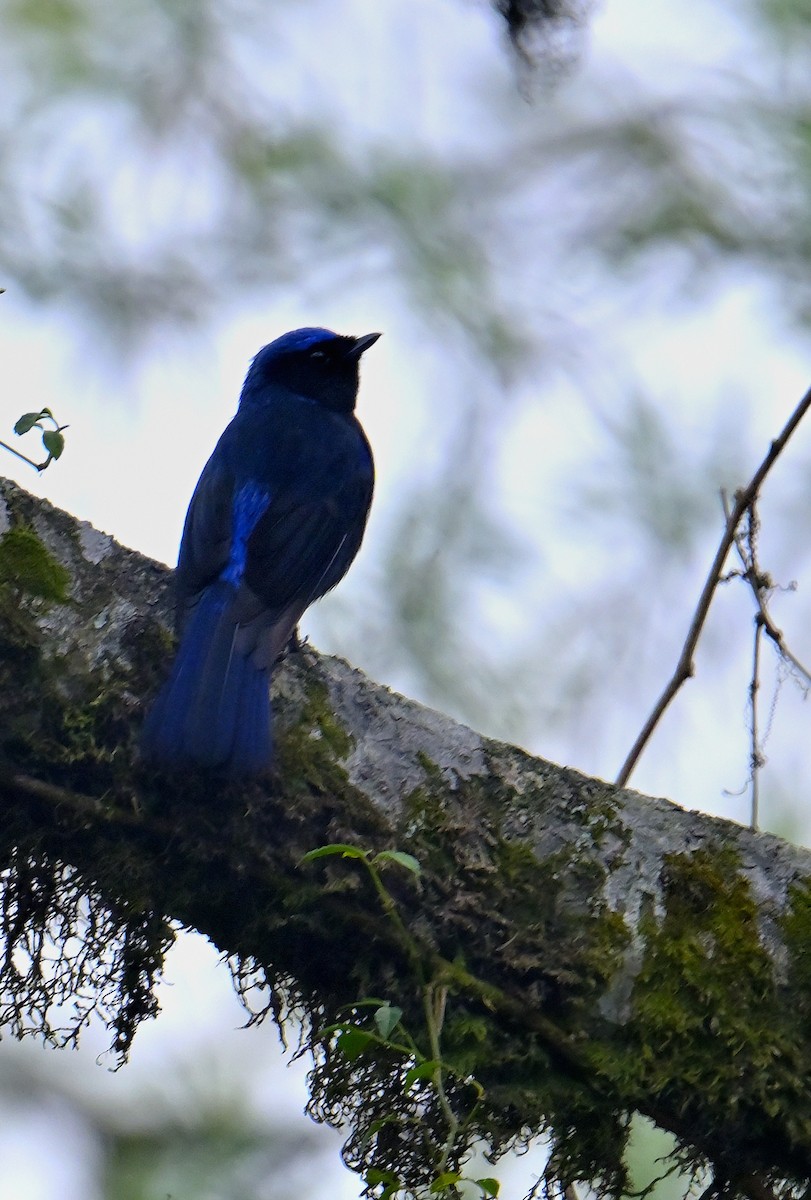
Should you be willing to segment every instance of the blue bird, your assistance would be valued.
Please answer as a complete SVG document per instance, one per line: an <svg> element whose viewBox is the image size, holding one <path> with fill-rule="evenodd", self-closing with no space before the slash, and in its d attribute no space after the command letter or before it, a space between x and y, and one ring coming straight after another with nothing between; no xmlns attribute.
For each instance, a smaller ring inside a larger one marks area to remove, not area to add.
<svg viewBox="0 0 811 1200"><path fill-rule="evenodd" d="M163 766L198 764L234 776L257 774L270 767L273 755L269 693L270 672L308 606L340 582L361 546L373 492L374 466L368 441L354 413L361 355L381 336L377 332L360 337L342 336L321 328L304 328L289 332L262 348L253 360L242 388L238 412L222 435L198 481L186 516L176 576L178 629L181 639L173 670L147 718L142 735L143 756Z"/></svg>

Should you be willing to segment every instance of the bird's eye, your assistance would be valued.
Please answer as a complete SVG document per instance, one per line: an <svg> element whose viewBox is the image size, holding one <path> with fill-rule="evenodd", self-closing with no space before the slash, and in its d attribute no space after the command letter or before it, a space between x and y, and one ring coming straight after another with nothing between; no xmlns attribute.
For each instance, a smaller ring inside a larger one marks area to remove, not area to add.
<svg viewBox="0 0 811 1200"><path fill-rule="evenodd" d="M313 359L322 360L326 359L326 353L322 350L314 350L310 352L310 358Z"/></svg>

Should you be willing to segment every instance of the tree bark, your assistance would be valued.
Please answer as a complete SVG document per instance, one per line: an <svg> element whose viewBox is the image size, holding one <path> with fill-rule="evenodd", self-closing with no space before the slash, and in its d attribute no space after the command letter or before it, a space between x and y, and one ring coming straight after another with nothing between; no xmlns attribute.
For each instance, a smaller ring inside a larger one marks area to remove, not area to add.
<svg viewBox="0 0 811 1200"><path fill-rule="evenodd" d="M143 709L165 673L172 650L170 572L8 482L0 481L0 780L5 816L0 841L3 871L0 1017L11 1031L74 1039L93 1009L109 1022L117 1049L124 1055L140 1020L155 1012L152 986L177 928L197 928L228 956L247 1002L255 1002L257 981L270 987L268 1005L282 1023L292 1008L304 1015L315 1056L312 1111L322 1119L349 1121L348 1161L359 1169L395 1170L410 1187L424 1183L426 1137L442 1140L443 1105L419 1083L409 1092L402 1079L414 1060L383 1040L351 1058L321 1029L334 1021L364 1022L369 1009L351 1007L372 996L398 1006L415 1046L432 1059L426 996L443 997L441 1060L448 1064L445 1099L463 1129L449 1160L479 1136L496 1151L543 1129L553 1139L551 1177L561 1183L590 1178L617 1192L624 1184L622 1156L629 1114L640 1111L673 1133L686 1165L713 1169L719 1189L750 1196L811 1183L811 855L785 842L581 775L491 740L374 683L344 662L307 648L279 664L273 686L278 765L269 780L230 787L202 771L163 776L138 761L137 740ZM411 853L421 864L420 876L379 860L385 902L362 863L337 856L301 863L306 852L331 843Z"/></svg>

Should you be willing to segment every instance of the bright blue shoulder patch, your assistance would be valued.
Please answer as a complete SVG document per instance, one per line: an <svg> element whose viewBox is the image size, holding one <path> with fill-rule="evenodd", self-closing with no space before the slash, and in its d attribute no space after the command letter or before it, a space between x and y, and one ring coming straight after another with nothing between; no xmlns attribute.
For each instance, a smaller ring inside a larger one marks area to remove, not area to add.
<svg viewBox="0 0 811 1200"><path fill-rule="evenodd" d="M267 508L269 501L269 494L267 490L252 482L248 482L239 489L234 499L231 548L228 562L219 577L223 581L237 587L243 578L247 561L247 544L259 520Z"/></svg>

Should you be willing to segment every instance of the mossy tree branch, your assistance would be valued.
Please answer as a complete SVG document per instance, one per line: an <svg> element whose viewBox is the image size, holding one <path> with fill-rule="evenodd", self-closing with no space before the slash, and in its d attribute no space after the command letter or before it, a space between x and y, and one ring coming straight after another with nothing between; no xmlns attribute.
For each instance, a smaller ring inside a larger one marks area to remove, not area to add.
<svg viewBox="0 0 811 1200"><path fill-rule="evenodd" d="M139 1021L154 1012L153 984L177 927L201 930L230 960L248 1000L257 978L271 987L269 1006L280 1021L293 1006L306 1015L316 1058L311 1107L316 1117L349 1122L348 1161L358 1167L391 1168L413 1187L423 1182L426 1138L443 1143L443 1105L465 1116L472 1076L485 1091L465 1134L484 1137L495 1150L543 1129L553 1137L552 1174L559 1183L595 1179L616 1193L624 1184L622 1153L629 1115L639 1110L674 1133L687 1163L711 1165L720 1193L754 1196L811 1184L811 854L775 839L611 786L486 739L371 682L342 662L308 650L290 657L276 673L279 776L262 784L226 787L200 773L164 779L138 764L135 750L143 703L159 682L169 653L169 572L8 483L0 483L0 792L3 798L0 978L6 998L0 1018L12 1032L73 1038L95 1008L110 1023L117 1049L125 1054ZM421 1008L426 981L447 996L442 1023L442 1057L452 1068L440 1105L426 1082L403 1091L404 1063L382 1046L349 1061L316 1034L372 995L403 1008L403 1025L431 1059ZM337 857L301 865L305 853L328 842L409 852L423 864L420 877L387 869L386 886L422 960L420 972L365 874Z"/></svg>

